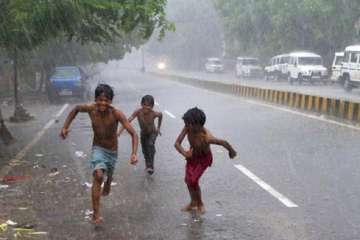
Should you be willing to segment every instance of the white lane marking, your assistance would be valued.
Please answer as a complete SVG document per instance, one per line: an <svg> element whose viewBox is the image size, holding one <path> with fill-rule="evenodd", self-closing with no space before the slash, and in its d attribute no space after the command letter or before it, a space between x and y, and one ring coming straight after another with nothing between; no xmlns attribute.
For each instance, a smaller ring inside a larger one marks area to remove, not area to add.
<svg viewBox="0 0 360 240"><path fill-rule="evenodd" d="M175 115L174 115L170 112L166 110L164 112L169 116L174 119L176 118Z"/></svg>
<svg viewBox="0 0 360 240"><path fill-rule="evenodd" d="M355 130L360 130L360 127L355 126L343 123L328 119L313 115L300 112L293 110L272 105L264 103L262 103L252 100L243 100L248 103L262 106L271 108L277 110L282 111L293 114L308 118L316 120L325 122L327 123L336 125L342 127L349 128Z"/></svg>
<svg viewBox="0 0 360 240"><path fill-rule="evenodd" d="M70 105L66 103L55 116L55 118L59 118L68 107Z"/></svg>
<svg viewBox="0 0 360 240"><path fill-rule="evenodd" d="M10 171L12 166L16 166L25 156L30 149L37 143L51 126L55 123L55 119L51 119L36 135L20 152L18 152L14 158L10 160L8 165L4 167L0 170L0 179L7 175L9 171ZM56 115L58 117L62 114L69 105L65 104Z"/></svg>
<svg viewBox="0 0 360 240"><path fill-rule="evenodd" d="M262 188L276 198L287 207L290 208L294 208L299 206L297 205L286 197L277 191L268 184L262 180L254 174L249 170L243 166L239 164L235 165L234 166L252 180L256 183Z"/></svg>
<svg viewBox="0 0 360 240"><path fill-rule="evenodd" d="M155 105L158 106L159 106L159 104L156 100L155 102Z"/></svg>

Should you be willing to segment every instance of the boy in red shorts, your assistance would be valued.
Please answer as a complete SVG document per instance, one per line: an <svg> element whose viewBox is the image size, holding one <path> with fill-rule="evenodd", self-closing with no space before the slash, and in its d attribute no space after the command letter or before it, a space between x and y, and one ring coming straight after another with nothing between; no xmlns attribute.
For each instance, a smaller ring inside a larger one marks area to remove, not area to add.
<svg viewBox="0 0 360 240"><path fill-rule="evenodd" d="M185 181L188 187L191 200L189 204L184 207L181 211L188 211L195 210L202 215L205 211L205 210L201 195L201 190L199 184L199 179L208 167L211 166L213 160L210 145L213 144L222 146L228 150L230 159L236 157L236 152L233 148L227 141L214 137L204 126L206 119L205 113L201 110L195 107L195 108L190 109L184 114L183 118L185 126L177 138L175 145L176 150L186 158L186 170ZM190 144L190 148L187 152L181 145L186 135Z"/></svg>

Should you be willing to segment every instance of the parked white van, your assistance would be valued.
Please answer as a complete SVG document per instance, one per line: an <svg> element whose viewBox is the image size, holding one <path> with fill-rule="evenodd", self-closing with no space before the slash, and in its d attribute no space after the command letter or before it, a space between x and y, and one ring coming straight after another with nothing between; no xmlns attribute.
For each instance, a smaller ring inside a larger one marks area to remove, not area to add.
<svg viewBox="0 0 360 240"><path fill-rule="evenodd" d="M239 77L251 78L260 77L262 78L264 73L263 72L263 68L260 66L259 61L257 58L249 57L237 57L236 68L236 76Z"/></svg>
<svg viewBox="0 0 360 240"><path fill-rule="evenodd" d="M346 91L350 91L354 88L356 87L360 87L360 45L352 45L354 46L349 46L345 48L344 59L342 63L341 72L341 76L344 83L344 88Z"/></svg>
<svg viewBox="0 0 360 240"><path fill-rule="evenodd" d="M287 77L287 72L288 74L287 67L288 62L289 58L289 55L287 54L280 54L282 55L278 55L271 58L269 62L269 65L265 67L265 80L273 79L275 80L279 80Z"/></svg>
<svg viewBox="0 0 360 240"><path fill-rule="evenodd" d="M336 82L342 82L341 73L342 61L343 63L344 57L344 52L336 52L332 63L332 68L331 81Z"/></svg>
<svg viewBox="0 0 360 240"><path fill-rule="evenodd" d="M291 85L294 81L298 81L299 85L306 81L313 83L316 81L320 81L326 84L328 77L328 73L327 69L323 65L323 61L320 55L314 53L308 52L293 52L289 54L289 62L287 66L288 68L288 80Z"/></svg>

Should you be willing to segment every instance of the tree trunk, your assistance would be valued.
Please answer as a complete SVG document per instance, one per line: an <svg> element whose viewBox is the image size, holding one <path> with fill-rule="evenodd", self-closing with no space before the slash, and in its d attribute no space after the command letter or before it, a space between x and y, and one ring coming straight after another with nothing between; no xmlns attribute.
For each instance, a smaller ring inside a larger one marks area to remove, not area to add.
<svg viewBox="0 0 360 240"><path fill-rule="evenodd" d="M44 70L42 68L41 71L40 75L40 80L39 89L38 87L37 91L39 94L42 92L44 85L46 77L46 74Z"/></svg>
<svg viewBox="0 0 360 240"><path fill-rule="evenodd" d="M5 144L7 145L11 144L15 142L15 140L10 132L7 128L5 124L4 119L3 120L1 109L0 110L0 137Z"/></svg>
<svg viewBox="0 0 360 240"><path fill-rule="evenodd" d="M14 82L14 96L15 108L19 106L18 89L18 82L17 65L17 51L16 49L14 50L13 65Z"/></svg>
<svg viewBox="0 0 360 240"><path fill-rule="evenodd" d="M17 70L18 64L17 66L18 55L16 47L14 50L13 64L14 76L14 95L15 107L14 114L10 119L11 121L16 122L20 122L32 120L34 117L27 113L27 112L20 103L18 93L18 75Z"/></svg>

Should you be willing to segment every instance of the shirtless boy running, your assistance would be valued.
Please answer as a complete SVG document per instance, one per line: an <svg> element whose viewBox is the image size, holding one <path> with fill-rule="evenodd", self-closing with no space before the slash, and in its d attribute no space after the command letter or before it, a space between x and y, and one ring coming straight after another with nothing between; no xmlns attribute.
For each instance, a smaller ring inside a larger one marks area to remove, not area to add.
<svg viewBox="0 0 360 240"><path fill-rule="evenodd" d="M130 159L131 164L137 164L137 157L138 137L135 131L128 121L125 115L120 110L116 109L111 105L114 94L112 89L109 85L101 84L97 86L95 93L95 103L87 105L79 105L75 106L66 118L63 128L61 129L60 136L64 139L67 137L71 123L80 111L88 114L91 120L94 134L93 139L93 144L91 158L91 165L93 172L92 199L93 213L93 223L98 224L102 222L102 218L100 215L100 202L101 190L104 197L110 193L111 184L113 173L117 159L118 142L116 133L119 122L128 131L132 138L132 151ZM107 176L107 180L105 181L103 189L101 189L105 173Z"/></svg>
<svg viewBox="0 0 360 240"><path fill-rule="evenodd" d="M153 96L149 95L145 95L141 100L141 108L135 110L128 120L131 122L137 117L141 131L141 141L142 151L145 159L146 169L145 169L150 175L154 173L154 158L156 150L155 147L155 142L158 135L161 135L160 129L162 121L162 113L153 110L154 104L154 100ZM125 127L122 127L118 132L118 136L120 136ZM157 127L155 127L155 119L158 118Z"/></svg>
<svg viewBox="0 0 360 240"><path fill-rule="evenodd" d="M219 145L222 146L228 150L230 159L236 157L236 152L233 148L227 141L214 137L204 126L206 119L205 113L201 110L195 107L195 108L190 109L184 114L183 118L185 125L175 143L175 149L186 158L186 168L185 181L187 185L191 200L192 201L181 210L186 211L196 210L199 214L203 214L205 210L201 195L201 190L199 184L199 179L208 167L211 166L213 159L210 147L211 144ZM190 148L187 152L181 145L185 137L186 135L190 144Z"/></svg>

